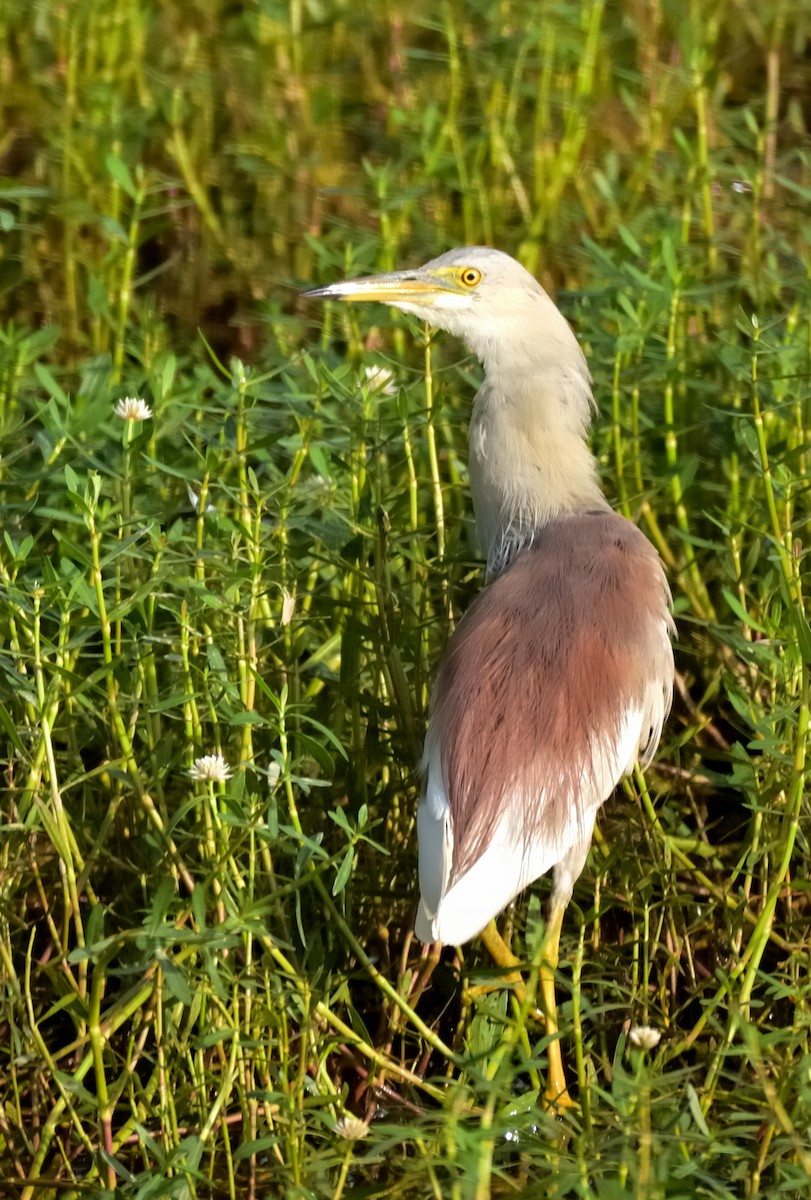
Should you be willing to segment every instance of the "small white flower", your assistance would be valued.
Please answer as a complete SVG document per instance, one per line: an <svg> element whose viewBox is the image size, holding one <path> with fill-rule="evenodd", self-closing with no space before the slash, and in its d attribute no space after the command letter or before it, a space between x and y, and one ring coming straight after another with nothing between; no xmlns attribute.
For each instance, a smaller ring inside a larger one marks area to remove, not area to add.
<svg viewBox="0 0 811 1200"><path fill-rule="evenodd" d="M341 1137L349 1141L357 1141L363 1139L368 1135L369 1129L368 1125L363 1121L350 1114L345 1114L336 1121L335 1131Z"/></svg>
<svg viewBox="0 0 811 1200"><path fill-rule="evenodd" d="M271 761L268 766L267 773L268 784L271 791L274 791L278 784L281 774L281 769L278 763L274 761Z"/></svg>
<svg viewBox="0 0 811 1200"><path fill-rule="evenodd" d="M199 782L226 782L232 775L229 765L223 755L217 754L208 755L195 759L193 767L189 769L189 774L192 779Z"/></svg>
<svg viewBox="0 0 811 1200"><path fill-rule="evenodd" d="M291 622L295 612L296 604L296 599L295 595L288 594L287 592L283 592L283 597L281 619L282 626L287 626Z"/></svg>
<svg viewBox="0 0 811 1200"><path fill-rule="evenodd" d="M123 420L134 422L149 419L152 415L152 411L143 399L134 397L125 397L118 400L114 409L114 414Z"/></svg>
<svg viewBox="0 0 811 1200"><path fill-rule="evenodd" d="M393 395L397 393L397 387L394 377L394 372L389 368L379 365L366 365L364 369L365 383L368 390L378 392L385 395Z"/></svg>
<svg viewBox="0 0 811 1200"><path fill-rule="evenodd" d="M628 1039L632 1045L646 1051L651 1051L657 1047L661 1039L661 1031L651 1026L643 1025L641 1026L632 1026L628 1034Z"/></svg>
<svg viewBox="0 0 811 1200"><path fill-rule="evenodd" d="M200 495L191 485L187 483L187 492L191 505L195 512L199 512L200 502ZM206 513L216 513L217 510L215 505L209 501L206 505L205 510Z"/></svg>

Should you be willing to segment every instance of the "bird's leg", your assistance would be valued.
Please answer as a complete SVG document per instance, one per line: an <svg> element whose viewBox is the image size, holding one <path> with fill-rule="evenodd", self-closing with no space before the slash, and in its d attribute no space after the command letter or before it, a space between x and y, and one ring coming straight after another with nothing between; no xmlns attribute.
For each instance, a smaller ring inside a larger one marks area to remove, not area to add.
<svg viewBox="0 0 811 1200"><path fill-rule="evenodd" d="M541 949L541 961L539 973L542 1012L533 1005L530 1011L533 1016L544 1021L547 1035L551 1039L547 1048L548 1070L545 1098L550 1107L562 1108L574 1106L567 1089L558 1030L555 991L555 972L559 957L559 944L565 905L552 903ZM518 1003L523 1003L526 996L524 981L518 969L519 961L506 944L497 929L495 921L491 921L480 936L482 941L496 964L509 972L504 978L513 988Z"/></svg>
<svg viewBox="0 0 811 1200"><path fill-rule="evenodd" d="M504 970L503 981L513 988L515 997L519 1004L524 1004L526 996L526 990L523 978L519 970L520 962L507 945L498 931L495 920L491 920L480 936L482 941L496 965ZM542 1014L533 1003L530 1010L533 1017L542 1017Z"/></svg>
<svg viewBox="0 0 811 1200"><path fill-rule="evenodd" d="M548 1070L545 1097L549 1104L557 1108L573 1106L573 1102L568 1093L563 1065L563 1061L558 1029L555 987L555 973L559 959L559 945L565 905L558 904L552 899L541 951L540 978L540 991L547 1036L551 1039L547 1048Z"/></svg>

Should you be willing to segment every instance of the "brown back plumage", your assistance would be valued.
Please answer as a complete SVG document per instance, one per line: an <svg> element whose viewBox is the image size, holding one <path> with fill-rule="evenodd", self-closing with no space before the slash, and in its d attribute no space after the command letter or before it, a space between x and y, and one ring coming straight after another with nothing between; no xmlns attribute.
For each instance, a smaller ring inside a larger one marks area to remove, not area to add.
<svg viewBox="0 0 811 1200"><path fill-rule="evenodd" d="M611 511L603 510L558 518L536 532L533 542L476 599L451 639L436 682L432 706L431 741L438 742L452 819L454 847L450 884L480 857L507 805L522 795L526 811L515 816L523 821L528 839L538 829L549 839L563 839L567 815L587 799L593 805L607 798L588 789L594 756L605 746L616 745L625 713L633 707L645 713L640 750L653 752L670 699L673 672L667 585L657 552L634 525Z"/></svg>

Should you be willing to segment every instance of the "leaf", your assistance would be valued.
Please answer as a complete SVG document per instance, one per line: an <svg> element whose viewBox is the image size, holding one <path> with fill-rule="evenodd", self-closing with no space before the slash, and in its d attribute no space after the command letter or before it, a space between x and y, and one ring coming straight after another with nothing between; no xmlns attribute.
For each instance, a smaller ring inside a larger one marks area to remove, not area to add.
<svg viewBox="0 0 811 1200"><path fill-rule="evenodd" d="M163 365L161 381L162 395L165 397L170 393L174 379L177 361L175 355L171 353L167 355Z"/></svg>
<svg viewBox="0 0 811 1200"><path fill-rule="evenodd" d="M335 897L343 892L351 874L355 856L354 848L350 845L346 849L341 863L335 878L332 889L332 896Z"/></svg>
<svg viewBox="0 0 811 1200"><path fill-rule="evenodd" d="M313 758L325 775L330 778L333 776L335 768L334 762L326 747L318 740L306 734L300 732L297 739L298 745L303 753Z"/></svg>
<svg viewBox="0 0 811 1200"><path fill-rule="evenodd" d="M147 711L153 714L169 711L180 708L185 704L195 699L195 694L186 692L177 692L164 697L151 703L147 707Z"/></svg>
<svg viewBox="0 0 811 1200"><path fill-rule="evenodd" d="M304 927L301 905L301 898L300 889L296 889L294 897L295 907L295 916L297 929L303 946L306 950L308 947L308 942Z"/></svg>
<svg viewBox="0 0 811 1200"><path fill-rule="evenodd" d="M138 200L138 193L132 179L129 169L124 161L112 152L106 156L105 162L109 173L116 183L134 200Z"/></svg>
<svg viewBox="0 0 811 1200"><path fill-rule="evenodd" d="M663 260L670 279L673 284L678 286L681 280L681 272L678 266L671 238L666 234L662 240L661 247Z"/></svg>
<svg viewBox="0 0 811 1200"><path fill-rule="evenodd" d="M92 951L96 948L96 944L102 940L103 936L104 914L104 906L96 902L92 907L85 926L85 941L87 949Z"/></svg>
<svg viewBox="0 0 811 1200"><path fill-rule="evenodd" d="M68 492L76 496L82 496L83 488L76 473L70 465L66 463L64 466L64 476Z"/></svg>
<svg viewBox="0 0 811 1200"><path fill-rule="evenodd" d="M261 714L254 711L246 711L239 713L235 713L229 716L228 721L229 725L233 727L256 726L265 726L271 723Z"/></svg>
<svg viewBox="0 0 811 1200"><path fill-rule="evenodd" d="M637 240L628 228L625 225L621 224L616 228L623 242L635 257L640 258L643 256L642 248Z"/></svg>
<svg viewBox="0 0 811 1200"><path fill-rule="evenodd" d="M768 632L764 626L756 621L744 608L738 597L724 586L722 592L729 606L742 623L764 634Z"/></svg>
<svg viewBox="0 0 811 1200"><path fill-rule="evenodd" d="M336 734L317 720L309 715L305 715L302 719L312 728L318 731L325 738L329 741L343 758L348 761L348 754L344 746Z"/></svg>
<svg viewBox="0 0 811 1200"><path fill-rule="evenodd" d="M0 703L0 725L4 730L11 744L21 757L25 754L25 748L19 736L15 725L10 713L2 703Z"/></svg>
<svg viewBox="0 0 811 1200"><path fill-rule="evenodd" d="M631 319L635 326L639 326L639 316L634 308L632 303L628 296L623 292L617 292L617 302L626 314Z"/></svg>
<svg viewBox="0 0 811 1200"><path fill-rule="evenodd" d="M66 410L69 406L69 400L67 395L56 380L50 370L42 362L35 362L33 366L34 371L40 383L50 396L60 404Z"/></svg>
<svg viewBox="0 0 811 1200"><path fill-rule="evenodd" d="M597 262L611 273L614 273L616 269L615 264L606 250L586 236L583 236L583 243Z"/></svg>
<svg viewBox="0 0 811 1200"><path fill-rule="evenodd" d="M319 832L311 838L289 825L280 825L279 830L298 844L300 848L297 860L297 872L300 874L304 864L311 859L316 858L322 861L326 860L329 856L321 844L324 835Z"/></svg>
<svg viewBox="0 0 811 1200"><path fill-rule="evenodd" d="M193 997L190 989L183 974L171 958L159 949L156 954L157 961L163 972L167 986L172 995L182 1004L187 1007L191 1005Z"/></svg>
<svg viewBox="0 0 811 1200"><path fill-rule="evenodd" d="M278 838L279 832L278 804L274 790L269 797L265 820L269 838L274 841Z"/></svg>
<svg viewBox="0 0 811 1200"><path fill-rule="evenodd" d="M103 216L99 222L101 227L111 242L116 242L122 245L126 246L128 242L127 234L123 226L118 222L108 216Z"/></svg>
<svg viewBox="0 0 811 1200"><path fill-rule="evenodd" d="M404 426L408 426L409 414L408 390L403 386L399 386L397 396L397 404L398 414L401 422Z"/></svg>
<svg viewBox="0 0 811 1200"><path fill-rule="evenodd" d="M206 648L206 654L209 667L215 674L226 676L227 670L224 658L218 646L214 642L209 642Z"/></svg>
<svg viewBox="0 0 811 1200"><path fill-rule="evenodd" d="M159 883L144 928L151 933L157 933L162 931L165 925L169 910L174 900L175 892L173 882L169 879L164 879Z"/></svg>
<svg viewBox="0 0 811 1200"><path fill-rule="evenodd" d="M326 480L331 480L331 475L326 456L322 448L315 444L310 444L309 449L309 456L313 466L318 474Z"/></svg>
<svg viewBox="0 0 811 1200"><path fill-rule="evenodd" d="M748 418L735 423L735 437L738 442L752 457L756 462L760 461L759 449L756 431L752 422Z"/></svg>
<svg viewBox="0 0 811 1200"><path fill-rule="evenodd" d="M328 814L331 820L337 825L351 838L355 836L354 832L343 809L330 810Z"/></svg>
<svg viewBox="0 0 811 1200"><path fill-rule="evenodd" d="M89 309L93 316L98 317L109 313L109 303L107 291L101 280L93 274L89 272L87 282L87 300Z"/></svg>
<svg viewBox="0 0 811 1200"><path fill-rule="evenodd" d="M711 1140L711 1135L703 1113L701 1109L699 1097L694 1086L689 1081L686 1085L686 1091L690 1113L696 1125L703 1135L709 1140Z"/></svg>
<svg viewBox="0 0 811 1200"><path fill-rule="evenodd" d="M197 882L194 886L191 900L192 908L198 928L201 932L205 931L207 923L206 908L206 892L204 887Z"/></svg>
<svg viewBox="0 0 811 1200"><path fill-rule="evenodd" d="M793 621L797 635L798 645L803 661L806 665L811 664L811 630L807 619L803 613L794 605L791 611Z"/></svg>

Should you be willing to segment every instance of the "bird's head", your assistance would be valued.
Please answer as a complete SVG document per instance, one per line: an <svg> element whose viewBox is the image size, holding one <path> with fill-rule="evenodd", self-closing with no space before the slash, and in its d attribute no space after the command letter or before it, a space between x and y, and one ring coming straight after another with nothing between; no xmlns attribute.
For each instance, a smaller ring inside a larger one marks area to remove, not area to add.
<svg viewBox="0 0 811 1200"><path fill-rule="evenodd" d="M543 335L543 322L565 323L540 285L518 262L503 252L486 247L476 246L452 250L417 268L340 282L305 292L305 297L359 301L375 301L390 305L463 338L480 358L486 359L492 346L524 339L529 343Z"/></svg>
<svg viewBox="0 0 811 1200"><path fill-rule="evenodd" d="M593 404L588 366L571 328L542 287L523 266L503 252L478 245L450 251L417 268L335 283L303 293L307 297L353 301L377 301L400 309L464 339L483 364L485 377L475 399L470 431L470 476L481 537L488 550L491 571L504 567L506 551L517 537L519 544L525 530L535 530L560 509L559 495L568 495L571 508L603 503L585 440ZM551 498L547 482L556 472L567 477L558 481L558 499Z"/></svg>

